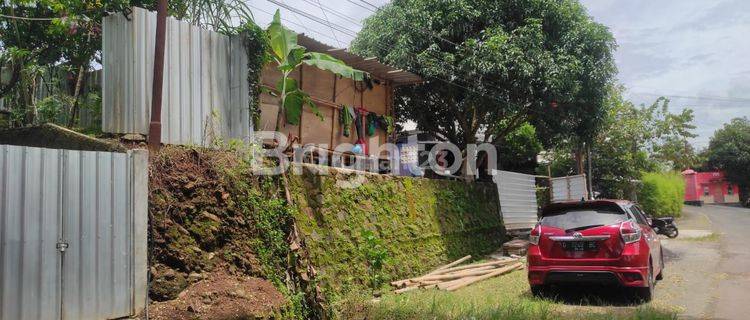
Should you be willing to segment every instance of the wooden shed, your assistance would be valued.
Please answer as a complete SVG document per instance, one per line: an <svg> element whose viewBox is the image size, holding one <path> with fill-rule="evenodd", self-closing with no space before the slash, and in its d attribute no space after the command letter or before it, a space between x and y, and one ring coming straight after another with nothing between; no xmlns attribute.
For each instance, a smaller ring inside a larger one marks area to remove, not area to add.
<svg viewBox="0 0 750 320"><path fill-rule="evenodd" d="M420 76L378 62L376 58L364 58L353 54L343 49L334 48L302 34L298 37L298 43L310 52L323 52L341 60L355 68L369 73L373 81L371 89L363 83L339 77L330 72L313 67L304 65L293 72L292 77L297 80L302 90L310 94L323 116L323 120L316 116L308 107L304 108L299 125L286 124L279 130L302 145L310 143L320 145L327 145L330 150L343 143L355 144L358 137L353 123L349 137L344 136L340 120L340 114L344 105L363 109L363 113L373 113L380 115L393 116L393 101L394 87L417 84L423 81ZM277 98L264 93L260 99L261 117L259 127L255 130L274 131L278 109ZM378 128L373 136L367 135L365 139L369 156L377 157L377 145L387 143L389 138L385 130ZM273 89L281 75L273 65L267 65L262 72L262 85Z"/></svg>

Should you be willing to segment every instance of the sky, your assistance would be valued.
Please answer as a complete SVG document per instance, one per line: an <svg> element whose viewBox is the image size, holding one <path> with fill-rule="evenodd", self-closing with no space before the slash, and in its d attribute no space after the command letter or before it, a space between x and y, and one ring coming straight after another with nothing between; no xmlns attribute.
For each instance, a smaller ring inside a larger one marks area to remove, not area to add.
<svg viewBox="0 0 750 320"><path fill-rule="evenodd" d="M706 147L714 131L735 117L750 116L750 0L581 0L594 20L609 27L619 44L615 56L619 71L618 80L627 88L626 97L638 105L652 103L660 96L671 98L670 111L679 112L684 108L694 109L697 138L691 142L699 149ZM307 34L334 47L346 47L360 29L362 20L389 1L380 0L247 0L260 26L269 24L273 11L280 7L286 25L298 32Z"/></svg>

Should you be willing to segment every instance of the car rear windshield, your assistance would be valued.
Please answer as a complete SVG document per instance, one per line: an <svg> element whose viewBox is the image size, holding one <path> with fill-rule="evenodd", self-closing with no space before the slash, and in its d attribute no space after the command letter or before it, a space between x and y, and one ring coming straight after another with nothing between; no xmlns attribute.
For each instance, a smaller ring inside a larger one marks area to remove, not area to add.
<svg viewBox="0 0 750 320"><path fill-rule="evenodd" d="M619 223L627 220L627 215L619 211L602 208L576 208L557 211L549 213L542 218L540 222L542 226L549 226L559 228L568 231L582 230L599 226L609 225Z"/></svg>

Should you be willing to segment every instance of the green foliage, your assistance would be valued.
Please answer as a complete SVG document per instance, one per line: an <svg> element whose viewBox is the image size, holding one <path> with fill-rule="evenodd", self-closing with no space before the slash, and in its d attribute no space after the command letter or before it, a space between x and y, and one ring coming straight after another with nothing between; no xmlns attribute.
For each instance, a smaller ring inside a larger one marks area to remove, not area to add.
<svg viewBox="0 0 750 320"><path fill-rule="evenodd" d="M73 102L70 96L64 95L53 95L49 96L38 102L37 108L39 113L40 122L55 122L62 116L65 111Z"/></svg>
<svg viewBox="0 0 750 320"><path fill-rule="evenodd" d="M168 11L169 15L179 20L189 21L192 24L200 27L206 29L224 33L233 33L236 27L235 22L242 24L248 21L254 21L252 12L246 1L240 0L168 0ZM156 6L157 0L130 0L130 5L146 8L150 10L156 10Z"/></svg>
<svg viewBox="0 0 750 320"><path fill-rule="evenodd" d="M373 286L389 281L421 274L436 266L470 254L478 257L496 250L504 240L504 230L498 210L494 185L468 184L463 182L369 175L358 178L354 175L334 171L328 175L319 175L307 167L303 167L303 175L289 175L289 185L295 205L293 214L313 265L318 272L318 281L335 309L352 296L366 295L381 288ZM357 187L348 187L348 182L357 181Z"/></svg>
<svg viewBox="0 0 750 320"><path fill-rule="evenodd" d="M271 23L266 30L268 45L268 55L275 64L282 75L276 86L276 90L279 97L279 109L276 126L276 131L280 130L282 117L289 123L295 125L299 124L303 108L306 104L322 121L323 118L316 105L307 93L301 90L294 79L289 77L294 70L303 64L313 66L333 73L340 76L350 78L356 81L361 81L365 79L367 73L354 69L343 62L325 53L309 52L297 43L297 34L281 24L280 12L277 10Z"/></svg>
<svg viewBox="0 0 750 320"><path fill-rule="evenodd" d="M497 143L497 152L499 159L499 169L517 172L533 173L536 162L536 156L542 151L543 147L537 136L535 127L529 123L525 123L499 141Z"/></svg>
<svg viewBox="0 0 750 320"><path fill-rule="evenodd" d="M361 237L364 243L360 249L368 264L368 271L370 279L370 287L375 290L379 289L384 284L385 276L382 274L383 268L388 258L388 252L380 239L371 230L363 229L361 232Z"/></svg>
<svg viewBox="0 0 750 320"><path fill-rule="evenodd" d="M642 186L638 194L638 199L645 212L655 217L672 216L677 217L681 216L685 193L685 182L683 176L677 172L659 173L643 173L642 182Z"/></svg>
<svg viewBox="0 0 750 320"><path fill-rule="evenodd" d="M87 73L93 61L102 62L98 54L101 49L101 19L110 12L121 10L128 5L126 0L101 1L57 0L31 1L13 0L0 3L0 13L12 16L39 18L45 18L49 20L38 20L4 19L0 26L0 52L23 52L23 55L16 55L10 59L0 59L0 68L7 68L11 75L0 87L0 97L6 96L11 102L11 112L16 116L11 125L16 126L39 124L36 96L41 86L39 82L43 74L40 70L67 69L68 73L60 75L59 81L65 81L69 72L74 75L75 83ZM68 107L77 114L82 91L69 92L75 102ZM57 101L46 101L45 112L58 112L52 109L66 99L58 97ZM76 125L74 121L67 125Z"/></svg>
<svg viewBox="0 0 750 320"><path fill-rule="evenodd" d="M708 150L708 159L710 165L724 171L728 179L741 187L741 195L747 203L750 190L750 120L747 118L736 118L724 125L724 127L716 131L711 139Z"/></svg>
<svg viewBox="0 0 750 320"><path fill-rule="evenodd" d="M249 107L251 118L251 124L254 129L260 127L260 112L259 99L261 92L261 78L263 66L271 59L267 54L269 47L264 30L252 21L247 21L233 32L241 35L246 55L248 60L247 65L247 75L249 90Z"/></svg>
<svg viewBox="0 0 750 320"><path fill-rule="evenodd" d="M612 54L615 47L614 38L606 27L593 21L579 1L533 0L510 1L398 0L389 3L365 20L364 27L352 44L352 51L364 56L374 56L387 63L421 74L428 80L424 85L400 87L395 104L398 121L414 120L420 130L440 133L453 142L462 145L473 142L477 132L483 129L489 142L500 140L527 121L535 126L544 143L555 141L555 137L575 136L587 141L598 131L599 120L604 115L602 104L608 85L616 71ZM550 106L553 101L557 103L556 109Z"/></svg>

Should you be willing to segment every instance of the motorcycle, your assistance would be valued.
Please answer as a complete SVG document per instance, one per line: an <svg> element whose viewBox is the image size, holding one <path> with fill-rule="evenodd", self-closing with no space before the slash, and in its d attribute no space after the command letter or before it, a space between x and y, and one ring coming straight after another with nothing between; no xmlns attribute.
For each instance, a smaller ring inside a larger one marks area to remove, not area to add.
<svg viewBox="0 0 750 320"><path fill-rule="evenodd" d="M673 217L662 217L660 218L652 218L652 227L657 234L661 234L665 235L670 238L675 238L678 236L679 232Z"/></svg>

